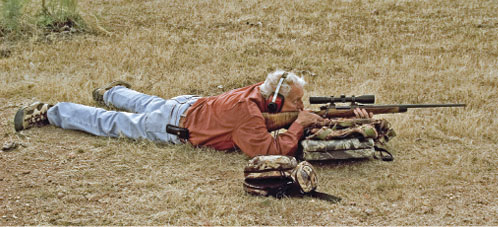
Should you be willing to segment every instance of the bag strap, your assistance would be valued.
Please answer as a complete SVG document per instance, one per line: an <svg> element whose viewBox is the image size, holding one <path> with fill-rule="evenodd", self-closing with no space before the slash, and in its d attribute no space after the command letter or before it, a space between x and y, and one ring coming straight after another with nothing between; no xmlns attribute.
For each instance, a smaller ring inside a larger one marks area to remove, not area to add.
<svg viewBox="0 0 498 227"><path fill-rule="evenodd" d="M312 191L304 195L314 198L318 198L318 199L327 201L333 203L341 202L342 198L325 193L323 193L315 191Z"/></svg>
<svg viewBox="0 0 498 227"><path fill-rule="evenodd" d="M394 158L392 154L385 148L384 147L375 145L374 147L375 151L377 151L379 152L379 156L376 155L376 153L374 153L373 158L375 159L379 159L383 161L387 161L389 162L394 160Z"/></svg>
<svg viewBox="0 0 498 227"><path fill-rule="evenodd" d="M299 198L309 197L318 199L334 203L341 202L342 198L325 193L314 191L316 190L311 191L307 193L301 193L301 191L300 190L296 190L297 187L292 188L292 185L289 185L289 189L288 187L286 192L288 193L282 195L279 197L275 196L276 198L291 197L301 197Z"/></svg>

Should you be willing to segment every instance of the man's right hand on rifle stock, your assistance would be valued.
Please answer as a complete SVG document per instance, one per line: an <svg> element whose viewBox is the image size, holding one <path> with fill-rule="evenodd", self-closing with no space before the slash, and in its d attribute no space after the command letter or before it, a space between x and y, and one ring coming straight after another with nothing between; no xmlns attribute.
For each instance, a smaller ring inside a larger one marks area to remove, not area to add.
<svg viewBox="0 0 498 227"><path fill-rule="evenodd" d="M323 118L320 116L314 113L313 113L309 110L300 110L296 122L305 128L317 123L321 123L327 121L329 121L329 119Z"/></svg>

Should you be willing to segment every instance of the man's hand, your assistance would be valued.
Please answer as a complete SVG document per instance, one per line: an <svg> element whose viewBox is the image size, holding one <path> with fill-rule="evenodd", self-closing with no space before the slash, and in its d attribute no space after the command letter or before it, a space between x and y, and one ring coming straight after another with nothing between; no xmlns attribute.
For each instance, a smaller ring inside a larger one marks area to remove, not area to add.
<svg viewBox="0 0 498 227"><path fill-rule="evenodd" d="M358 118L373 118L373 116L374 116L372 112L367 112L365 109L355 108L354 111L355 116Z"/></svg>
<svg viewBox="0 0 498 227"><path fill-rule="evenodd" d="M316 114L313 113L309 110L304 110L300 111L298 116L295 122L299 123L301 125L305 128L317 123L327 123L327 121L331 121L329 119L325 119Z"/></svg>

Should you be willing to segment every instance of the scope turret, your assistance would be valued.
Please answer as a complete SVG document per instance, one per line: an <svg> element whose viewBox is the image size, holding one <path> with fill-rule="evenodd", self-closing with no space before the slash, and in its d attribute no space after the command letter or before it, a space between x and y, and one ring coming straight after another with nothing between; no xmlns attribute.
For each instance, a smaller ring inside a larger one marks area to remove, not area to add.
<svg viewBox="0 0 498 227"><path fill-rule="evenodd" d="M344 95L337 97L332 96L328 97L323 97L319 96L315 97L311 97L309 98L310 104L319 104L332 103L343 102L341 103L350 102L354 102L366 104L371 104L375 103L375 97L374 95L370 95L352 96L348 97Z"/></svg>

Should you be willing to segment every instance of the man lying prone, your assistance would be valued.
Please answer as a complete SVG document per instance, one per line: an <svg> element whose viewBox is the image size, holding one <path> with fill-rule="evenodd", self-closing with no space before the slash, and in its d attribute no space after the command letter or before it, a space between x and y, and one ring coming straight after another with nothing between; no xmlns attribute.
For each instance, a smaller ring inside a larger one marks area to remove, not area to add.
<svg viewBox="0 0 498 227"><path fill-rule="evenodd" d="M216 96L202 97L191 95L184 95L168 99L147 95L130 89L130 85L124 82L116 81L93 91L93 99L97 102L106 106L112 106L127 112L112 111L68 102L61 102L54 105L38 102L19 109L15 116L14 122L16 131L24 130L34 126L41 126L50 124L65 129L79 130L98 136L116 137L123 136L134 139L146 139L159 142L165 142L177 144L188 142L195 146L207 146L219 150L225 150L238 148L250 157L275 154L294 156L297 150L299 141L303 134L304 129L312 124L327 120L304 109L303 100L305 80L292 73L278 70L269 74L264 82L233 90ZM289 112L299 111L298 117L286 132L280 134L275 138L269 133L262 112ZM355 109L356 117L370 118L374 115L361 109Z"/></svg>

